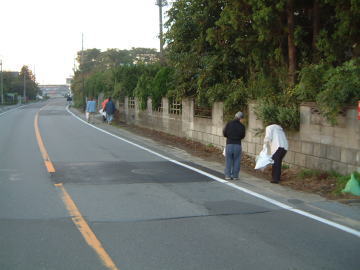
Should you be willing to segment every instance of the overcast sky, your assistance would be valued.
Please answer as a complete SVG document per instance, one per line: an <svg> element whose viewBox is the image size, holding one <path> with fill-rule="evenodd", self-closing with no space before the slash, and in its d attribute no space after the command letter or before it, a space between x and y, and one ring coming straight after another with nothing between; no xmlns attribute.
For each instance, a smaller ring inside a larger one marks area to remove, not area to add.
<svg viewBox="0 0 360 270"><path fill-rule="evenodd" d="M3 70L19 71L23 65L28 65L31 70L35 70L37 81L41 84L64 84L66 78L71 75L77 51L81 51L81 33L84 33L84 49L95 48L103 50L110 48L129 49L133 47L159 48L158 36L159 32L159 9L155 4L156 0L45 0L5 0L1 2L0 58L3 62Z"/></svg>

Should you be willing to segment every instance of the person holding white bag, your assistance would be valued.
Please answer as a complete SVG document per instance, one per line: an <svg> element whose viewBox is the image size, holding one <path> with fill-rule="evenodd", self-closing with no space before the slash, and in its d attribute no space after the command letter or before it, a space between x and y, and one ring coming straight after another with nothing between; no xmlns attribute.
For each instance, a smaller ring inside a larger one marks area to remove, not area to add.
<svg viewBox="0 0 360 270"><path fill-rule="evenodd" d="M264 146L270 147L270 151L272 158L274 162L272 166L272 179L271 183L276 183L276 184L280 182L281 172L282 161L286 154L288 149L288 142L285 133L283 129L280 125L272 124L267 126L265 131Z"/></svg>

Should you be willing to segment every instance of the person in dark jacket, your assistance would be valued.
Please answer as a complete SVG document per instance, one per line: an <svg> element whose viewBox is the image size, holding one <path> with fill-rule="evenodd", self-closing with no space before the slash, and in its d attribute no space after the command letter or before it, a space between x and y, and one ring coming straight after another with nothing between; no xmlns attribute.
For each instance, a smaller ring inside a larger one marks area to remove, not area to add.
<svg viewBox="0 0 360 270"><path fill-rule="evenodd" d="M239 179L240 165L241 154L242 152L241 141L245 136L245 127L242 122L244 118L244 114L240 111L235 114L235 119L228 122L223 130L223 135L227 138L226 143L225 154L226 164L224 174L225 172L225 180L231 180L229 179L237 180Z"/></svg>
<svg viewBox="0 0 360 270"><path fill-rule="evenodd" d="M108 101L105 106L106 118L107 122L109 123L107 124L111 124L113 118L114 112L115 114L116 109L115 105L110 96L108 99Z"/></svg>
<svg viewBox="0 0 360 270"><path fill-rule="evenodd" d="M72 101L72 97L69 95L67 95L67 101L69 108L71 105Z"/></svg>

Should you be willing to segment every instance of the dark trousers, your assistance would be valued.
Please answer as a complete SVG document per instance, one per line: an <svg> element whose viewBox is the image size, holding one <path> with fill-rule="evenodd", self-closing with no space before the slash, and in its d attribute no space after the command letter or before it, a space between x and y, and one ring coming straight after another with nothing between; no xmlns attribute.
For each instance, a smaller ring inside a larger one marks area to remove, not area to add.
<svg viewBox="0 0 360 270"><path fill-rule="evenodd" d="M284 148L280 147L279 147L275 153L273 154L272 158L274 161L274 163L272 167L272 180L279 183L281 174L282 161L287 152Z"/></svg>

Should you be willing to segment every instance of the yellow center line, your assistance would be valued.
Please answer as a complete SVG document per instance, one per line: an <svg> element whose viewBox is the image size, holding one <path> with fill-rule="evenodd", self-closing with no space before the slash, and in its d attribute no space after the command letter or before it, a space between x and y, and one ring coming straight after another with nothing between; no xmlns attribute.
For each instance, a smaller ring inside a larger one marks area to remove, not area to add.
<svg viewBox="0 0 360 270"><path fill-rule="evenodd" d="M54 185L60 189L62 195L62 199L68 210L71 216L74 223L83 236L89 246L93 248L103 263L108 269L115 270L119 270L114 263L111 258L103 247L101 243L91 229L81 214L76 205L66 190L62 183L60 183Z"/></svg>
<svg viewBox="0 0 360 270"><path fill-rule="evenodd" d="M38 125L39 112L38 111L35 117L34 124L35 132L37 140L39 147L41 153L46 167L49 173L54 173L55 171L55 169L52 162L51 161L48 154L43 142L42 137L41 137ZM42 110L44 108L43 106Z"/></svg>
<svg viewBox="0 0 360 270"><path fill-rule="evenodd" d="M93 248L102 262L108 269L113 270L119 270L114 263L111 258L103 247L101 243L97 238L95 234L85 220L78 209L71 197L66 190L62 183L56 184L55 185L61 192L62 199L74 223L82 235L89 246ZM39 147L46 167L49 173L54 173L55 169L51 161L44 144L42 139L38 125L39 112L38 111L35 117L34 124L35 132ZM45 107L41 108L40 111Z"/></svg>

